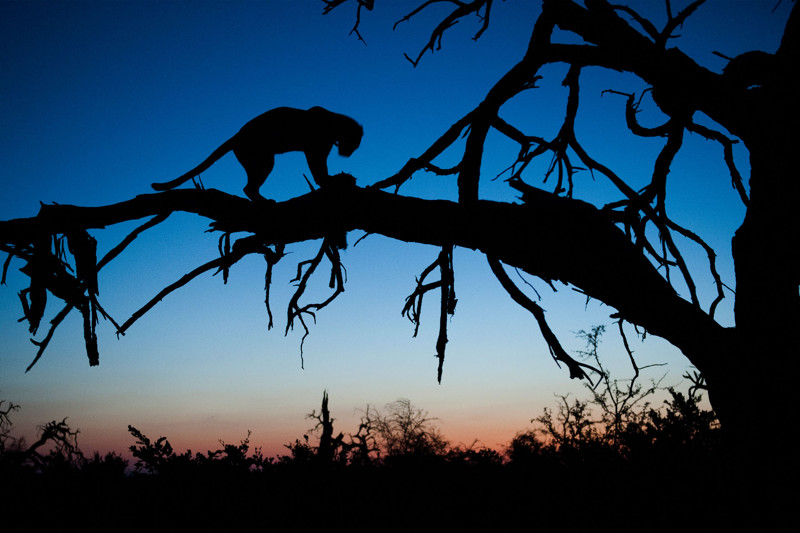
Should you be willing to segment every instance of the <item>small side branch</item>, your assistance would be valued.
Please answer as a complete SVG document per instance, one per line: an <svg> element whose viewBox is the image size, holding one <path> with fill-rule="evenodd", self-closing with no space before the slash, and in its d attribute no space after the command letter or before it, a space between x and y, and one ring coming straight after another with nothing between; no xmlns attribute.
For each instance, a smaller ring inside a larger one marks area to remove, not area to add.
<svg viewBox="0 0 800 533"><path fill-rule="evenodd" d="M723 147L723 154L724 160L730 172L732 185L739 195L741 200L746 208L749 204L749 198L744 185L744 181L734 162L733 155L733 146L737 141L726 136L720 132L711 129L692 122L687 125L687 129L692 132L700 135L707 139L714 140L720 143Z"/></svg>
<svg viewBox="0 0 800 533"><path fill-rule="evenodd" d="M124 322L118 330L118 335L123 335L136 321L170 293L187 284L198 276L215 268L220 270L228 268L250 252L243 250L237 250L235 246L230 254L222 256L206 263L196 268L162 290L141 308L132 314L130 318Z"/></svg>
<svg viewBox="0 0 800 533"><path fill-rule="evenodd" d="M422 48L415 59L405 54L406 59L416 67L427 50L433 52L440 49L444 32L449 28L458 23L460 19L471 14L475 13L482 22L482 26L472 39L477 40L488 29L491 8L493 0L475 0L468 2L453 0L428 0L394 24L394 29L399 24L409 20L431 5L438 3L447 2L456 5L455 9L439 23L432 33L427 44ZM482 16L480 11L483 7Z"/></svg>
<svg viewBox="0 0 800 533"><path fill-rule="evenodd" d="M584 369L587 369L602 374L599 370L585 363L581 363L570 356L561 345L558 339L547 323L544 314L544 310L535 302L529 299L510 279L498 259L487 256L488 263L495 276L514 301L533 314L553 358L557 364L562 361L568 368L572 379L586 379L592 384L591 379Z"/></svg>
<svg viewBox="0 0 800 533"><path fill-rule="evenodd" d="M145 223L135 229L128 235L116 246L105 255L97 264L98 271L115 258L143 232L166 220L170 213L163 213L155 216Z"/></svg>
<svg viewBox="0 0 800 533"><path fill-rule="evenodd" d="M669 2L667 2L668 12L668 21L660 35L660 39L655 42L660 46L665 48L668 39L676 37L672 32L677 28L682 25L684 21L700 7L706 0L695 0L695 1L682 10L675 16L672 15Z"/></svg>
<svg viewBox="0 0 800 533"><path fill-rule="evenodd" d="M456 141L461 134L471 123L476 111L472 111L455 123L418 158L413 158L408 161L399 172L388 178L379 181L371 186L372 188L383 189L393 186L395 187L395 192L399 191L400 186L412 177L415 172L423 169L430 170L436 168L432 165L432 161Z"/></svg>
<svg viewBox="0 0 800 533"><path fill-rule="evenodd" d="M652 255L660 265L666 269L666 277L669 282L669 267L677 266L681 272L689 288L692 302L699 307L699 303L693 280L680 252L671 235L669 218L643 200L642 196L634 190L609 168L590 157L586 151L575 141L571 146L581 160L591 170L596 170L607 177L628 199L620 204L626 206L626 224L634 224L632 228L635 241ZM662 242L663 253L657 253L647 239L645 232L645 225L648 221L654 223L659 232ZM674 257L675 261L669 261L666 250ZM638 221L638 211L644 216ZM636 217L632 216L636 212Z"/></svg>
<svg viewBox="0 0 800 533"><path fill-rule="evenodd" d="M31 370L42 356L52 337L57 327L69 313L73 309L73 305L67 304L51 321L51 327L44 339L40 341L30 340L34 345L38 347L37 353L32 362L28 366L25 371L26 372Z"/></svg>
<svg viewBox="0 0 800 533"><path fill-rule="evenodd" d="M300 262L297 267L297 275L291 282L297 282L297 288L288 305L287 312L287 322L285 334L294 328L295 320L299 322L304 331L301 341L300 349L301 361L301 368L304 368L303 351L304 342L309 333L309 329L303 316L308 315L315 321L316 312L330 304L344 291L345 273L337 247L332 238L326 237L323 241L315 257L309 260ZM326 300L316 303L305 304L301 306L299 302L304 293L313 274L322 261L326 256L331 264L329 286L333 291Z"/></svg>
<svg viewBox="0 0 800 533"><path fill-rule="evenodd" d="M714 280L715 285L717 289L717 294L709 309L709 315L713 318L715 314L716 307L724 298L724 293L723 289L724 285L716 267L716 254L712 247L705 242L701 237L694 232L688 229L683 227L668 219L667 223L670 228L699 245L706 253L708 260L710 272Z"/></svg>
<svg viewBox="0 0 800 533"><path fill-rule="evenodd" d="M631 381L631 384L637 379L640 373L640 370L635 360L633 352L630 347L628 340L623 327L623 319L619 318L617 321L618 329L626 352L628 356L634 371L634 375Z"/></svg>
<svg viewBox="0 0 800 533"><path fill-rule="evenodd" d="M641 137L649 137L666 136L669 132L669 122L660 126L651 128L643 126L639 123L636 117L643 97L650 89L645 89L637 101L634 93L625 93L614 90L605 90L600 95L611 94L623 95L627 97L625 114L627 128L634 134Z"/></svg>
<svg viewBox="0 0 800 533"><path fill-rule="evenodd" d="M653 23L643 17L629 6L615 5L611 6L613 9L627 13L641 26L657 46L664 48L669 39L676 37L673 33L675 29L682 25L685 20L701 5L706 1L704 0L697 0L682 10L674 17L668 0L667 3L667 9L668 21L663 30L658 31Z"/></svg>
<svg viewBox="0 0 800 533"><path fill-rule="evenodd" d="M355 33L359 40L366 45L366 42L363 38L358 30L360 23L361 9L365 8L370 12L374 6L374 0L357 0L356 19L353 27L350 32L350 34ZM322 0L325 4L323 11L323 15L330 13L333 9L348 1L346 0Z"/></svg>
<svg viewBox="0 0 800 533"><path fill-rule="evenodd" d="M441 281L437 281L430 283L424 283L427 277L439 264L439 259L437 256L437 260L424 269L420 276L416 280L416 286L413 292L406 298L406 302L400 314L406 317L411 321L414 326L414 331L413 336L416 337L421 323L421 318L422 304L424 296L428 291L436 289L441 285Z"/></svg>
<svg viewBox="0 0 800 533"><path fill-rule="evenodd" d="M544 174L543 183L546 183L557 170L557 179L553 189L555 194L565 194L572 198L574 187L573 176L579 170L586 169L574 166L569 156L568 149L575 141L574 125L576 120L579 103L579 80L581 67L573 65L569 70L562 84L568 87L569 91L564 120L560 129L555 138L549 141L539 137L526 135L497 116L492 119L492 127L509 138L520 144L520 151L515 162L499 175L511 171L511 176L505 180L512 184L522 181L522 173L535 158L548 152L552 152L552 158ZM542 77L534 76L534 82Z"/></svg>
<svg viewBox="0 0 800 533"><path fill-rule="evenodd" d="M682 377L690 381L691 385L688 390L689 396L693 398L698 396L699 391L708 391L708 385L705 378L702 373L695 370L690 373L687 371Z"/></svg>

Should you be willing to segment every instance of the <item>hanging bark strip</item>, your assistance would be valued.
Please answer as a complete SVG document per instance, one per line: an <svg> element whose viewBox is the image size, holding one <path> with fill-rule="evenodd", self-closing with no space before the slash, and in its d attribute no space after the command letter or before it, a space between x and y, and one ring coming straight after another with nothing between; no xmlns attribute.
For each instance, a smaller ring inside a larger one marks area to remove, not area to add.
<svg viewBox="0 0 800 533"><path fill-rule="evenodd" d="M440 292L440 305L439 328L436 345L436 356L438 360L437 379L441 384L446 345L448 341L447 334L448 317L454 314L457 301L454 288L453 253L453 245L443 245L435 261L425 268L416 281L416 286L414 290L407 298L401 314L409 319L414 325L414 332L412 336L416 337L421 323L421 315L423 298L426 293L438 288ZM441 279L429 283L425 282L428 276L438 267Z"/></svg>
<svg viewBox="0 0 800 533"><path fill-rule="evenodd" d="M449 318L454 314L457 301L454 288L453 251L453 246L449 245L442 248L438 259L441 279L440 286L441 296L440 307L439 330L436 347L438 361L437 374L437 381L441 384L446 345L448 341L447 334L447 326Z"/></svg>

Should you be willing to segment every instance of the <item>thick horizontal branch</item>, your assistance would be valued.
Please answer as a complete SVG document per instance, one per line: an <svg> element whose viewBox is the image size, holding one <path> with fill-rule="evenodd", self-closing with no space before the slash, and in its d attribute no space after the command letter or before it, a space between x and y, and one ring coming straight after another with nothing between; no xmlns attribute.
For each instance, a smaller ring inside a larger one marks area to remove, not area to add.
<svg viewBox="0 0 800 533"><path fill-rule="evenodd" d="M21 245L43 234L63 233L67 230L101 228L121 222L178 211L195 213L211 220L214 230L255 233L262 244L287 243L323 238L333 230L361 230L404 241L441 246L451 245L478 250L507 264L543 278L572 284L589 296L617 310L620 317L666 339L679 348L702 370L711 346L717 345L727 337L726 331L698 307L682 299L606 215L589 204L545 193L527 195L525 205L485 201L463 204L441 200L426 200L389 193L372 188L343 187L321 189L281 203L255 202L214 190L176 190L139 196L121 203L99 207L82 207L66 205L44 205L37 217L0 222L0 242Z"/></svg>

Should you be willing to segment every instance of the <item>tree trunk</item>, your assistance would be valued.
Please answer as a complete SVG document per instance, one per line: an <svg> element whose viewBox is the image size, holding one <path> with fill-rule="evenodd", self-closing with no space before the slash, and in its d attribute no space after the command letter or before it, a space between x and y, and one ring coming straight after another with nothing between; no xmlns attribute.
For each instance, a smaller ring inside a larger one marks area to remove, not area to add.
<svg viewBox="0 0 800 533"><path fill-rule="evenodd" d="M739 134L749 148L751 165L750 202L745 219L733 238L732 247L736 275L735 332L732 345L722 348L714 358L718 362L712 372L707 372L710 400L722 423L728 447L741 474L749 477L750 495L761 500L761 507L775 510L797 498L796 479L800 472L792 412L796 402L797 379L800 374L800 348L795 329L800 321L800 263L798 251L800 233L797 202L800 192L800 185L794 160L797 140L796 131L784 126L797 124L798 107L790 90L779 85L775 90L758 89L749 105L747 132Z"/></svg>

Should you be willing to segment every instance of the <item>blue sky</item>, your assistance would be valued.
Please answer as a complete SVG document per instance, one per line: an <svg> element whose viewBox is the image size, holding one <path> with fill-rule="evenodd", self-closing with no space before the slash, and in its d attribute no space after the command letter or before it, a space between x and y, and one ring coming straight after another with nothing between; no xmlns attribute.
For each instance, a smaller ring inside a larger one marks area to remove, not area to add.
<svg viewBox="0 0 800 533"><path fill-rule="evenodd" d="M273 106L323 107L355 117L366 129L361 147L349 160L331 154L330 172L349 171L363 186L393 174L411 157L421 154L446 128L475 106L496 80L522 56L540 3L524 0L496 2L489 31L473 43L477 20L465 20L446 33L442 48L413 68L402 54L416 55L448 8L438 5L392 31L392 25L419 2L383 1L363 16L360 29L367 46L349 34L356 10L346 5L322 17L322 3L314 0L212 1L86 1L0 1L0 216L4 219L36 215L40 201L100 206L150 192L150 182L171 179L192 168L247 121ZM0 397L23 405L15 420L18 428L32 437L36 424L67 416L85 450L125 449L132 441L125 429L131 423L150 436L167 435L177 449L202 450L243 438L249 428L266 453L276 453L311 427L303 416L317 406L326 388L341 431L356 430L357 409L406 397L441 420L441 428L450 440L502 445L553 402L553 395L581 390L551 359L532 318L507 298L479 254L457 249L455 259L458 308L451 323L443 383L436 384L435 344L437 303L430 297L419 336L399 313L417 275L436 257L437 250L372 236L343 253L349 279L344 294L319 316L305 344L305 369L300 369L300 331L282 335L295 264L315 253L315 243L296 244L275 271L272 301L277 327L268 333L263 298L264 260L252 257L235 266L228 283L207 275L167 298L118 340L108 322L99 327L101 366L88 367L77 314L61 326L44 357L31 372L24 373L34 354L16 294L27 282L13 262L7 287L0 289ZM208 221L179 214L143 236L101 274L100 302L120 322L184 272L216 256L216 236L204 234ZM673 217L697 230L718 251L722 276L733 287L729 242L744 213L726 174L719 146L691 136L672 170L669 196ZM791 3L784 0L773 13L773 1L712 1L686 23L677 42L702 64L719 72L726 62L711 52L732 56L750 49L776 50ZM636 185L645 184L661 141L632 139L624 130L623 97L601 96L602 89L642 90L643 86L629 77L590 70L584 74L578 134L591 153ZM533 279L552 327L570 351L583 348L574 332L610 322L610 310L561 285L557 293ZM556 132L563 114L562 70L552 66L539 86L503 108L502 115L526 131L548 137ZM513 202L515 196L501 180L489 181L513 161L517 147L493 135L487 144L481 197ZM305 193L305 161L300 154L281 155L261 194L279 200ZM670 363L651 375L669 372L665 383L676 384L689 364L665 342L651 337L633 344L641 363ZM230 154L203 175L205 186L241 195L244 173ZM426 197L455 198L455 179L419 174L401 192ZM576 195L599 205L611 198L608 185L581 174ZM609 327L602 349L619 378L629 375L618 337ZM95 232L101 250L109 250L137 223ZM632 4L663 24L663 2L647 1ZM699 286L707 306L714 294L710 279L699 265ZM731 324L731 299L719 308L720 322ZM741 172L747 173L746 152L736 153ZM686 247L688 257L701 260L699 251ZM443 166L459 154L444 153ZM658 123L657 111L642 118Z"/></svg>

